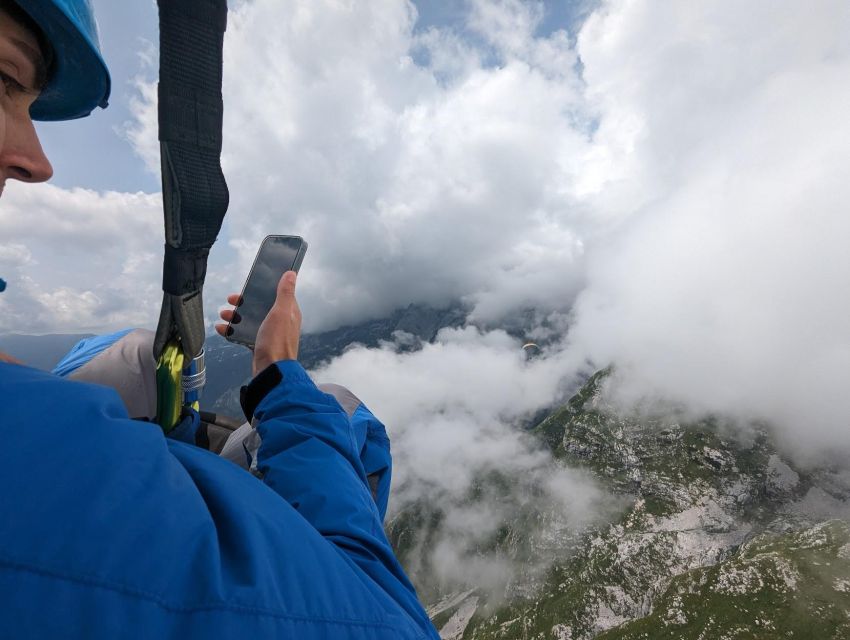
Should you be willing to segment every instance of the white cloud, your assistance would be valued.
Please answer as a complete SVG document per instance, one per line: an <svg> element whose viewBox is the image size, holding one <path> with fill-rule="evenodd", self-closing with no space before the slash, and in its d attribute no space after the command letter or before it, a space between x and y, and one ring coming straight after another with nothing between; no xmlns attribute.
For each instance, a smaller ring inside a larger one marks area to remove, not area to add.
<svg viewBox="0 0 850 640"><path fill-rule="evenodd" d="M142 159L147 170L154 175L160 176L160 144L158 136L157 83L146 80L141 74L134 79L133 84L137 93L130 98L130 107L135 116L133 120L125 123L120 132L132 146L136 154Z"/></svg>
<svg viewBox="0 0 850 640"><path fill-rule="evenodd" d="M562 375L573 366L564 362L568 354L557 350L527 361L520 343L500 330L485 332L470 328L442 330L434 342L413 353L397 353L392 343L377 349L353 348L313 374L317 380L344 382L385 423L392 441L394 464L390 511L393 515L424 501L444 513L430 553L415 553L410 568L415 572L428 565L444 586L466 584L500 590L519 572L530 574L549 562L533 555L604 514L608 515L621 505L583 474L556 464L538 442L520 428L535 413L567 393ZM522 511L535 514L536 527L528 523L523 535L534 553L520 565L507 553L488 549L487 544L507 522L515 521ZM502 493L481 481L495 472L509 480ZM470 499L475 492L481 494L477 500Z"/></svg>
<svg viewBox="0 0 850 640"><path fill-rule="evenodd" d="M306 317L314 328L382 313L413 301L438 303L461 297L474 305L473 317L490 324L519 307L565 311L583 287L571 334L572 361L617 362L623 374L619 397L630 401L648 395L742 418L768 418L790 435L805 422L808 445L826 445L850 423L850 407L840 384L848 370L848 265L845 167L850 165L850 128L848 124L850 47L843 36L850 21L844 2L686 5L633 0L607 2L588 18L573 49L565 32L536 38L542 4L510 2L471 3L467 29L481 36L484 46L444 29L413 36L411 7L402 3L357 13L326 3L290 4L299 20L285 20L257 35L257 23L269 24L277 4L260 1L244 5L228 33L228 95L252 97L228 102L228 130L246 132L227 141L226 166L233 183L252 186L236 190L229 232L242 241L241 262L246 269L256 240L269 228L300 230L312 243L301 284ZM255 59L276 70L259 80L243 73ZM410 62L417 49L432 66Z"/></svg>
<svg viewBox="0 0 850 640"><path fill-rule="evenodd" d="M240 285L262 236L271 232L301 233L311 244L302 275L301 296L307 328L315 330L374 317L413 302L443 304L463 298L476 305L476 315L487 320L521 307L566 308L578 289L583 245L571 225L575 203L570 191L581 170L575 158L587 151L587 136L570 119L580 99L575 53L562 31L544 39L530 37L540 18L539 5L478 3L470 6L470 28L489 35L505 64L486 66L490 52L445 30L414 34L415 7L404 1L361 3L356 10L336 2L276 2L260 0L235 6L226 34L224 168L233 194L222 245L212 251L209 299L219 299ZM147 141L155 124L154 91L148 86L135 106L139 123L130 131ZM155 148L140 142L139 151L155 170ZM414 64L413 55L427 54L430 66Z"/></svg>
<svg viewBox="0 0 850 640"><path fill-rule="evenodd" d="M479 34L505 56L521 58L527 55L538 43L534 42L534 34L543 19L544 5L540 1L524 2L518 0L473 0L470 4L470 14L468 20L469 28Z"/></svg>
<svg viewBox="0 0 850 640"><path fill-rule="evenodd" d="M588 285L580 297L571 334L572 345L599 363L618 362L621 374L614 390L625 403L650 396L685 405L693 410L725 413L744 419L766 419L777 426L799 452L842 444L850 421L850 403L842 382L850 369L850 296L850 259L844 245L850 229L846 206L850 193L845 167L850 166L850 88L841 79L850 74L850 47L842 34L850 24L850 11L844 2L822 2L812 5L782 2L765 5L662 5L646 2L613 2L589 19L578 40L589 92L599 108L601 140L621 140L630 151L626 160L611 159L617 181L600 183L600 190L624 190L635 198L629 221L589 249Z"/></svg>
<svg viewBox="0 0 850 640"><path fill-rule="evenodd" d="M0 215L0 238L14 238L13 242L0 242L0 266L10 287L3 293L4 314L0 318L0 332L47 333L102 332L125 326L150 325L157 320L161 298L161 202L158 195L98 192L82 189L66 190L48 185L33 186L10 183L4 194Z"/></svg>

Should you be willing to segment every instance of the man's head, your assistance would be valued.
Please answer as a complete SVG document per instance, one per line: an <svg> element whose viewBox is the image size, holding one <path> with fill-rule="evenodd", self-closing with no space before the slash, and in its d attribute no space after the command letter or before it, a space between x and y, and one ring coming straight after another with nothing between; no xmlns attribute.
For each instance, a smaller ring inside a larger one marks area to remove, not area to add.
<svg viewBox="0 0 850 640"><path fill-rule="evenodd" d="M109 74L100 54L94 17L88 0L0 0L0 164L0 192L7 178L35 182L50 179L52 169L40 146L32 120L61 120L87 116L96 106L106 107L110 86Z"/></svg>
<svg viewBox="0 0 850 640"><path fill-rule="evenodd" d="M40 94L46 79L46 61L39 42L38 32L33 29L33 24L5 1L0 4L0 79L2 83L0 90L0 170L2 177L0 184L0 194L6 179L15 179L31 182L45 181L52 176L52 167L43 152L37 137L30 114L30 107Z"/></svg>

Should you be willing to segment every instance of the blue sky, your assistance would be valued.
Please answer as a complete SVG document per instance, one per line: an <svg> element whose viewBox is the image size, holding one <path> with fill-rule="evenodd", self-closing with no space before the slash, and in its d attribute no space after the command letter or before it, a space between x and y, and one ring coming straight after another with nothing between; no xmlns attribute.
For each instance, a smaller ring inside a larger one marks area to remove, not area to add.
<svg viewBox="0 0 850 640"><path fill-rule="evenodd" d="M138 53L146 49L145 41L157 43L158 26L155 3L148 0L117 2L113 0L95 0L94 4L98 19L103 53L110 69L113 84L110 105L107 110L98 110L88 118L72 122L42 123L38 127L44 147L54 166L54 184L66 187L83 186L99 190L142 191L155 191L159 189L158 178L144 170L144 166L119 131L132 118L129 108L130 99L134 95L133 78L145 71ZM86 161L80 161L81 152Z"/></svg>

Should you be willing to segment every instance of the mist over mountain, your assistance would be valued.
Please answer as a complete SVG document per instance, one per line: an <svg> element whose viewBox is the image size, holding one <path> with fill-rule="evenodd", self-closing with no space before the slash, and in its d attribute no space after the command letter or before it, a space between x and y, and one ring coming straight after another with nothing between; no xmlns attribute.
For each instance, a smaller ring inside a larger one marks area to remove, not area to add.
<svg viewBox="0 0 850 640"><path fill-rule="evenodd" d="M533 433L553 456L545 463L546 474L571 473L583 472L596 482L595 510L584 505L585 520L574 518L584 496L571 492L569 509L548 500L540 477L516 474L510 462L478 477L465 494L452 497L436 492L401 507L389 525L390 536L445 640L548 639L554 640L754 637L846 638L850 629L850 464L815 467L799 467L776 445L769 429L756 426L746 435L715 420L689 424L622 414L605 400L602 382L611 372L600 372L565 405L552 413ZM466 521L473 531L459 535L452 516L459 508L474 514L498 504L498 522ZM483 565L492 569L485 577L474 570Z"/></svg>

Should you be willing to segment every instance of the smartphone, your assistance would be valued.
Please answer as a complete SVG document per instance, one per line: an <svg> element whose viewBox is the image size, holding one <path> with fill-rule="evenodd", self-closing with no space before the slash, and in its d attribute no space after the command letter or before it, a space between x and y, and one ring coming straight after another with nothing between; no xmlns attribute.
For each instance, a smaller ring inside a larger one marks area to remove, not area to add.
<svg viewBox="0 0 850 640"><path fill-rule="evenodd" d="M276 299L277 286L283 274L290 270L297 272L300 268L308 245L300 236L269 235L262 242L241 294L241 303L235 310L237 322L230 321L226 334L226 339L253 349L259 327L271 309Z"/></svg>

